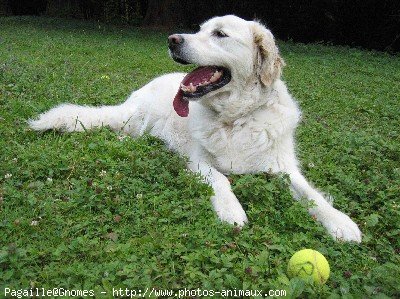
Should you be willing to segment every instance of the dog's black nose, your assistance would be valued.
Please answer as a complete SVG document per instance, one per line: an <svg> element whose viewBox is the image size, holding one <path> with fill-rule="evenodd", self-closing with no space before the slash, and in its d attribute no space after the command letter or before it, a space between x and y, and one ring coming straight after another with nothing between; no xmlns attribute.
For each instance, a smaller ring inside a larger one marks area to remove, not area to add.
<svg viewBox="0 0 400 299"><path fill-rule="evenodd" d="M177 34L173 34L168 37L168 44L170 49L174 48L179 45L183 43L184 41L184 39L181 35Z"/></svg>

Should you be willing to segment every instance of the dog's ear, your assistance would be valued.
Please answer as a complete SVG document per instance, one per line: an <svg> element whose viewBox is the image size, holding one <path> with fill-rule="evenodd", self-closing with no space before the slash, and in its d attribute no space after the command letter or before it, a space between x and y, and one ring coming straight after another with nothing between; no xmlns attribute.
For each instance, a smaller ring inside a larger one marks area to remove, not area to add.
<svg viewBox="0 0 400 299"><path fill-rule="evenodd" d="M275 44L274 38L271 32L258 22L254 20L252 30L257 53L255 60L255 67L257 75L264 86L270 86L277 78L278 80L281 75L282 68L285 64L283 60L279 55L279 51Z"/></svg>

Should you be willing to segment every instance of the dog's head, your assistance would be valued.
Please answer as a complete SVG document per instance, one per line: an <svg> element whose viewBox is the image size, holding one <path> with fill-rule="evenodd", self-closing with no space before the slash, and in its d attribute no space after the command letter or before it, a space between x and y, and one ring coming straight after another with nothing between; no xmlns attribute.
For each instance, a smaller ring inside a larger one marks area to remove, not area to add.
<svg viewBox="0 0 400 299"><path fill-rule="evenodd" d="M201 25L200 32L193 34L175 34L168 37L170 55L176 62L184 64L194 64L199 66L184 78L174 102L174 106L177 113L182 116L188 116L188 100L203 98L208 98L219 93L228 93L239 90L243 90L250 84L254 84L255 79L260 84L261 88L270 86L274 81L280 77L283 61L280 56L271 32L258 22L254 21L246 21L238 17L231 15L213 18Z"/></svg>

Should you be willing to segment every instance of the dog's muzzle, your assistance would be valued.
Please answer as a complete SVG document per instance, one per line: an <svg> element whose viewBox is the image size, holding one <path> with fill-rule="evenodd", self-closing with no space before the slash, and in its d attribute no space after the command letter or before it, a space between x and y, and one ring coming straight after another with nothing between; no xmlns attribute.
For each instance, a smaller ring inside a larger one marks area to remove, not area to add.
<svg viewBox="0 0 400 299"><path fill-rule="evenodd" d="M170 50L173 51L177 48L181 46L183 44L184 40L183 36L178 34L173 34L168 37L168 45Z"/></svg>
<svg viewBox="0 0 400 299"><path fill-rule="evenodd" d="M183 36L179 34L173 34L168 37L168 47L170 51L171 56L173 60L181 64L189 64L189 62L183 58L182 50L185 40Z"/></svg>

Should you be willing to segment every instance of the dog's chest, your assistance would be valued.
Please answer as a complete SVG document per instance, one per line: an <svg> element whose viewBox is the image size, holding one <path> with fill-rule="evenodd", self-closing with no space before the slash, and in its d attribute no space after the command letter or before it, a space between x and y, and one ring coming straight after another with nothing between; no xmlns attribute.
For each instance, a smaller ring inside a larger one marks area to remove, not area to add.
<svg viewBox="0 0 400 299"><path fill-rule="evenodd" d="M208 153L211 158L214 165L217 169L225 173L244 173L265 171L266 167L270 164L271 152L274 146L273 140L265 127L258 126L252 122L247 123L240 123L228 124L222 123L205 126L195 132L195 137L202 146L204 151Z"/></svg>

